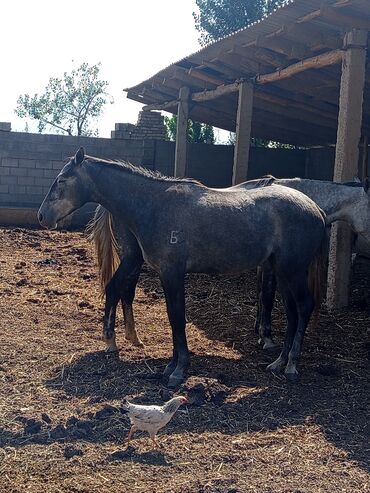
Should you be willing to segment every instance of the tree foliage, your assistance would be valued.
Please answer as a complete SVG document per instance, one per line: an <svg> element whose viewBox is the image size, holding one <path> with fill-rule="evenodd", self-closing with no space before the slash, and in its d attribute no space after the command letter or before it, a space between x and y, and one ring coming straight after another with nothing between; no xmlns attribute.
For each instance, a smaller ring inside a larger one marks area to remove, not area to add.
<svg viewBox="0 0 370 493"><path fill-rule="evenodd" d="M219 39L246 26L255 21L261 18L275 8L283 4L285 0L196 0L196 4L199 10L198 14L194 11L193 16L195 21L195 25L200 34L199 42L203 46L211 42Z"/></svg>
<svg viewBox="0 0 370 493"><path fill-rule="evenodd" d="M99 74L101 63L91 66L87 63L82 63L77 69L73 69L70 73L64 72L63 78L50 78L43 94L36 94L32 96L25 94L19 96L15 113L22 118L30 118L38 122L38 129L40 133L51 127L58 132L62 132L72 135L97 135L97 129L91 129L92 122L98 118L102 113L104 105L112 101L106 90L109 83L100 79Z"/></svg>
<svg viewBox="0 0 370 493"><path fill-rule="evenodd" d="M189 119L187 129L187 138L188 142L195 143L204 143L213 144L215 141L214 131L211 125L195 122ZM168 140L176 141L177 117L178 116L174 115L170 117L165 116L164 119L166 130Z"/></svg>

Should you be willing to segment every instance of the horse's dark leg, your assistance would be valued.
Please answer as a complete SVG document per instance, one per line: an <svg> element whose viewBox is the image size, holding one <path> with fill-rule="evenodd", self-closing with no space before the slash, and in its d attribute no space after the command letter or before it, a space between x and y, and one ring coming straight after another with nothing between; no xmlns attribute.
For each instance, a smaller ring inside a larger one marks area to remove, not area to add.
<svg viewBox="0 0 370 493"><path fill-rule="evenodd" d="M256 286L257 296L257 309L256 318L254 326L254 328L255 332L258 336L260 332L261 314L261 305L262 283L262 272L263 272L261 267L257 267L257 276L256 280L257 284Z"/></svg>
<svg viewBox="0 0 370 493"><path fill-rule="evenodd" d="M271 323L271 317L276 291L276 278L272 266L268 265L263 267L262 274L260 301L260 305L259 344L263 345L263 350L273 350L277 348L277 344L272 340Z"/></svg>
<svg viewBox="0 0 370 493"><path fill-rule="evenodd" d="M294 281L291 285L291 289L296 303L298 316L298 324L297 328L288 357L288 362L284 373L287 379L294 382L298 380L298 372L296 368L301 353L304 335L314 308L314 302L313 297L308 288L306 279L303 273L301 278Z"/></svg>
<svg viewBox="0 0 370 493"><path fill-rule="evenodd" d="M125 258L125 259L120 265L110 281L106 286L105 295L106 295L103 331L103 338L107 345L107 351L111 352L118 350L115 340L115 328L116 310L118 302L126 293L126 289L132 278L134 281L134 286L136 286L136 282L140 271L141 264L137 263L136 259Z"/></svg>
<svg viewBox="0 0 370 493"><path fill-rule="evenodd" d="M173 344L173 356L170 362L165 369L163 374L164 378L168 378L168 386L173 388L178 386L183 380L190 361L185 330L186 325L185 312L184 274L175 272L167 272L161 275L161 280L165 295L167 310L168 315L172 330Z"/></svg>
<svg viewBox="0 0 370 493"><path fill-rule="evenodd" d="M285 338L282 350L278 358L266 368L275 373L281 373L284 369L288 361L288 356L293 342L297 327L298 321L298 316L296 304L295 300L288 286L285 282L280 282L280 289L282 297L286 312L287 320L287 326Z"/></svg>
<svg viewBox="0 0 370 493"><path fill-rule="evenodd" d="M135 291L141 268L142 262L140 262L133 273L125 278L121 287L121 302L124 316L125 334L126 339L131 342L135 346L142 347L144 346L137 333L135 327L135 322L133 312L133 306L132 306L135 294Z"/></svg>

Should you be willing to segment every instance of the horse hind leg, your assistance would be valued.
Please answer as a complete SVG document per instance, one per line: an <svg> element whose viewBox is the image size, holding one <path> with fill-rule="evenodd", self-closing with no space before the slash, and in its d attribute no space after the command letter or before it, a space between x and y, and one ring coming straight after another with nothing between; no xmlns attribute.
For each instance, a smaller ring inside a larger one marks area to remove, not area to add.
<svg viewBox="0 0 370 493"><path fill-rule="evenodd" d="M266 368L276 374L282 373L287 364L290 350L293 343L294 338L297 327L298 321L298 317L296 305L294 298L288 287L285 283L281 282L280 285L280 289L283 301L285 308L287 319L287 325L285 338L282 350L278 358L272 363Z"/></svg>
<svg viewBox="0 0 370 493"><path fill-rule="evenodd" d="M298 323L297 328L288 357L288 361L284 372L287 380L294 382L298 380L297 364L301 354L303 341L306 329L309 323L314 307L314 300L308 288L305 277L302 276L301 280L295 282L295 283L292 287L292 291L295 299L298 317Z"/></svg>
<svg viewBox="0 0 370 493"><path fill-rule="evenodd" d="M271 317L276 291L276 278L272 266L265 266L262 271L262 279L260 283L259 309L260 313L259 334L259 343L265 351L274 352L278 346L273 340L271 326Z"/></svg>

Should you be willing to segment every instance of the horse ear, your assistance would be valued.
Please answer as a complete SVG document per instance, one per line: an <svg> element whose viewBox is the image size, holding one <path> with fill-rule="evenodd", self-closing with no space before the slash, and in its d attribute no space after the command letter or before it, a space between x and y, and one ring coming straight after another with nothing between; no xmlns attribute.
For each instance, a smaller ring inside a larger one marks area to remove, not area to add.
<svg viewBox="0 0 370 493"><path fill-rule="evenodd" d="M370 181L368 177L366 177L363 182L363 187L365 191L368 195L370 195L369 191L370 187Z"/></svg>
<svg viewBox="0 0 370 493"><path fill-rule="evenodd" d="M353 179L353 182L356 183L361 183L361 179L360 181L359 177L355 176Z"/></svg>
<svg viewBox="0 0 370 493"><path fill-rule="evenodd" d="M83 147L80 147L76 154L74 158L74 163L77 165L81 164L83 161L85 157L85 152Z"/></svg>

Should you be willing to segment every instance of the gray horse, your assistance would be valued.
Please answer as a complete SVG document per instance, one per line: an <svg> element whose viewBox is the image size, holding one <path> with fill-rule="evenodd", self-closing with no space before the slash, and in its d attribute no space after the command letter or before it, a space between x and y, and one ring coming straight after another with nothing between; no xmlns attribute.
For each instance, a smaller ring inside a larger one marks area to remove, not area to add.
<svg viewBox="0 0 370 493"><path fill-rule="evenodd" d="M356 182L339 183L324 181L297 178L285 179L278 179L269 175L260 179L251 180L237 186L245 190L268 186L275 184L295 189L300 191L309 197L325 212L327 225L339 220L346 222L354 232L370 242L370 211L369 180L365 179L364 183ZM259 335L259 340L264 349L273 349L277 346L272 339L271 324L271 316L276 290L276 281L273 271L267 267L263 269L258 268L258 284L257 289L259 298L258 303L258 308L255 326L255 330Z"/></svg>
<svg viewBox="0 0 370 493"><path fill-rule="evenodd" d="M326 235L325 215L312 200L297 191L279 186L260 188L248 191L237 189L219 191L208 188L194 180L167 178L129 164L106 161L87 156L81 147L76 155L66 164L53 183L38 212L39 224L54 229L59 221L89 201L100 203L114 216L121 216L130 232L137 239L136 255L140 255L159 274L164 291L173 338L173 357L163 373L170 387L177 387L182 381L190 361L186 337L184 278L187 272L238 274L261 265L274 269L286 310L287 328L283 349L278 359L269 366L272 371L283 372L287 378L294 381L298 374L296 366L300 356L304 334L314 307L315 301L311 293L318 290L308 286L308 277L312 279L316 287L320 286L319 276L309 276L309 272L316 273L325 255L324 250ZM109 346L115 348L114 328L116 307L121 296L122 278L132 278L136 282L137 262L132 265L125 258L106 287L106 301L103 334Z"/></svg>
<svg viewBox="0 0 370 493"><path fill-rule="evenodd" d="M353 231L370 242L370 209L369 182L366 178L363 184L356 182L351 182L342 184L333 182L298 178L277 179L270 175L259 179L251 180L230 188L219 189L219 191L229 191L233 189L247 190L276 184L295 189L300 191L311 198L325 212L328 225L337 220L341 220L349 224ZM93 220L88 227L90 238L95 244L98 260L101 285L103 291L118 267L121 260L131 256L135 251L136 239L128 230L121 216L112 216L103 206L98 206ZM271 325L271 315L276 289L276 280L272 272L266 267L264 271L258 268L258 294L259 300L255 328L259 336L259 341L264 349L271 350L277 347L272 338ZM136 283L133 277L128 280L123 280L122 297L126 338L135 345L142 345L135 329L132 304L134 297ZM142 263L142 257L135 255L138 262L136 273L140 271Z"/></svg>

